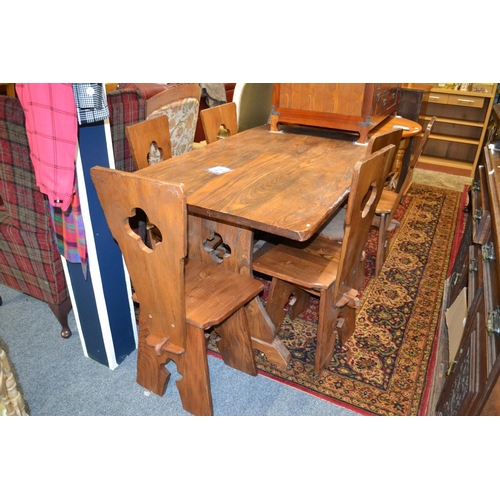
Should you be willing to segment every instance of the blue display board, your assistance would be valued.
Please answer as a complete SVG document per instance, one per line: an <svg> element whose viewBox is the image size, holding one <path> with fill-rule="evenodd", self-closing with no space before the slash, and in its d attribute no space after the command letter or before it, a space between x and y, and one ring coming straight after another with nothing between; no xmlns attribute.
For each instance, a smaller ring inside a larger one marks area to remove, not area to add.
<svg viewBox="0 0 500 500"><path fill-rule="evenodd" d="M79 192L88 250L88 274L85 280L81 265L64 261L67 280L79 333L85 355L112 369L116 368L137 346L137 327L131 293L130 279L120 251L109 230L90 175L90 169L96 165L114 169L114 162L109 121L79 126L78 139L79 144L76 165Z"/></svg>

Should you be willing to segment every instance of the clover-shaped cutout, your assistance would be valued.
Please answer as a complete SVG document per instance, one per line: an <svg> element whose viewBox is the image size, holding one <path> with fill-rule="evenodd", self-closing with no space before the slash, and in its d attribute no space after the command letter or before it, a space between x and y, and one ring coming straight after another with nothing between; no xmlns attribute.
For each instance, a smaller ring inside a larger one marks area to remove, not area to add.
<svg viewBox="0 0 500 500"><path fill-rule="evenodd" d="M132 237L143 251L150 253L155 250L155 246L161 243L163 238L160 229L153 223L150 220L146 213L141 208L134 208L132 211L132 217L125 218L125 228L128 235ZM141 227L145 228L141 231L139 228Z"/></svg>
<svg viewBox="0 0 500 500"><path fill-rule="evenodd" d="M228 245L224 243L222 237L217 233L212 233L209 238L203 240L203 246L204 250L208 252L213 260L218 263L222 263L223 259L229 257L231 254L231 249Z"/></svg>
<svg viewBox="0 0 500 500"><path fill-rule="evenodd" d="M152 141L149 152L147 156L148 165L152 165L160 162L163 161L164 157L162 148L159 147L155 141Z"/></svg>

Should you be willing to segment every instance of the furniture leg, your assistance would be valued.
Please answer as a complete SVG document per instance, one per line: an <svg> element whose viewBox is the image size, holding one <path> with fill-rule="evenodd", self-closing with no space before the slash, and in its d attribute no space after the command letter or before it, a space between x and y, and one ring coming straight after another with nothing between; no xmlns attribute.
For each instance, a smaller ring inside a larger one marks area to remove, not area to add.
<svg viewBox="0 0 500 500"><path fill-rule="evenodd" d="M299 316L303 312L307 309L309 305L310 295L302 289L296 288L295 292L294 290L295 298L293 304L289 305L288 312L289 315L292 320Z"/></svg>
<svg viewBox="0 0 500 500"><path fill-rule="evenodd" d="M147 337L150 335L148 329L142 327L142 323L140 320L138 346L137 371L136 382L149 391L161 397L165 393L165 388L171 375L169 371L164 366L168 359L167 353L163 353L159 356L155 353L155 348L147 343Z"/></svg>
<svg viewBox="0 0 500 500"><path fill-rule="evenodd" d="M178 371L183 377L176 382L184 409L193 415L202 416L213 416L213 409L208 364L206 349L206 342L204 330L200 329L188 324L187 329L185 354L181 355L176 359Z"/></svg>
<svg viewBox="0 0 500 500"><path fill-rule="evenodd" d="M72 307L71 300L68 298L60 304L48 304L52 312L55 316L59 322L62 328L60 333L61 337L66 339L71 337L72 333L69 327L68 322L68 316L70 311Z"/></svg>
<svg viewBox="0 0 500 500"><path fill-rule="evenodd" d="M285 307L290 297L297 289L294 285L278 279L273 278L271 282L267 303L266 310L277 331L279 331L286 313Z"/></svg>
<svg viewBox="0 0 500 500"><path fill-rule="evenodd" d="M341 345L344 345L347 340L354 334L355 329L356 313L356 309L345 305L339 313L339 319L337 323L337 328L339 340Z"/></svg>
<svg viewBox="0 0 500 500"><path fill-rule="evenodd" d="M255 377L258 373L253 350L247 317L245 309L241 308L221 324L214 328L220 338L218 345L219 350L225 364Z"/></svg>
<svg viewBox="0 0 500 500"><path fill-rule="evenodd" d="M386 244L386 240L387 236L386 232L387 228L387 215L389 214L381 213L380 218L378 236L378 241L376 258L375 273L375 277L379 276L381 269L385 260Z"/></svg>
<svg viewBox="0 0 500 500"><path fill-rule="evenodd" d="M339 308L334 305L333 290L333 285L329 288L321 292L321 296L319 302L319 317L317 333L317 341L315 359L315 373L320 374L323 369L328 365L332 358L335 345L337 320L340 312Z"/></svg>
<svg viewBox="0 0 500 500"><path fill-rule="evenodd" d="M273 113L271 113L270 118L270 131L274 132L278 132L279 130L278 124L279 120L279 114Z"/></svg>
<svg viewBox="0 0 500 500"><path fill-rule="evenodd" d="M254 237L253 230L220 222L207 218L190 214L188 220L188 258L195 258L207 264L218 265L227 270L246 275L253 276L252 267ZM264 307L259 297L255 297L246 307L247 318L253 347L264 353L270 361L279 366L286 367L291 358L291 354L276 336L276 329ZM229 250L224 257L220 258L220 262L216 262L213 257L214 251L208 252L203 243L216 234L221 237L221 241Z"/></svg>

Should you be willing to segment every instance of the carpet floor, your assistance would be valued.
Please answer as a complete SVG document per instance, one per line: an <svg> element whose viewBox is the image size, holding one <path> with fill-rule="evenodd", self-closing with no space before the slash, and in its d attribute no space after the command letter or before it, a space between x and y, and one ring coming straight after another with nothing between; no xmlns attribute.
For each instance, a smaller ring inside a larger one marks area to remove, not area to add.
<svg viewBox="0 0 500 500"><path fill-rule="evenodd" d="M378 279L372 279L377 241L377 229L372 230L368 241L365 271L365 287L353 337L343 346L337 345L332 361L320 375L313 372L318 304L317 298L311 297L309 307L300 317L291 322L287 315L278 336L292 353L292 360L285 370L267 361L264 355L258 356L258 366L261 373L282 382L363 414L409 416L424 413L425 392L430 376L430 362L441 309L441 300L453 246L453 240L461 198L458 191L414 184L396 218L400 219L401 225L391 238L388 256ZM211 334L208 348L217 353L217 337Z"/></svg>

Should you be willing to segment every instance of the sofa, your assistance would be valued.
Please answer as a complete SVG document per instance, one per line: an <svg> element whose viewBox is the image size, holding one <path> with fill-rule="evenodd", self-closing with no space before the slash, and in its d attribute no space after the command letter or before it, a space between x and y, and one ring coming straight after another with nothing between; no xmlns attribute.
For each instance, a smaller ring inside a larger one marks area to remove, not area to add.
<svg viewBox="0 0 500 500"><path fill-rule="evenodd" d="M68 338L71 334L68 324L68 316L71 306L61 258L56 245L47 198L37 187L26 134L24 113L19 100L15 97L0 95L0 198L2 202L0 206L0 283L47 303L61 325L61 337ZM134 171L134 165L125 134L126 126L144 120L146 115L146 98L140 90L128 89L109 91L107 95L110 114L110 127L116 168L127 171Z"/></svg>

